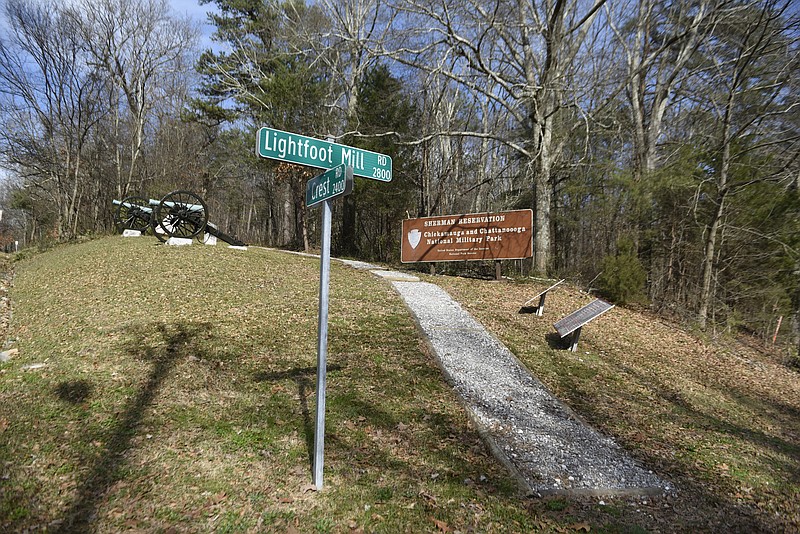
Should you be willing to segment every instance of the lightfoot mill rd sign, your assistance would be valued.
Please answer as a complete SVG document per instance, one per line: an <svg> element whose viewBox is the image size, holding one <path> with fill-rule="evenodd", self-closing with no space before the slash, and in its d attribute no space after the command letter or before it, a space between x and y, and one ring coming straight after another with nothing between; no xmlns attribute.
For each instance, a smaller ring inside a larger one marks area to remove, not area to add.
<svg viewBox="0 0 800 534"><path fill-rule="evenodd" d="M386 182L392 181L392 158L387 155L306 136L265 127L258 129L256 146L257 154L261 157L294 163L324 169L330 169L340 165L353 166L353 175L361 177Z"/></svg>

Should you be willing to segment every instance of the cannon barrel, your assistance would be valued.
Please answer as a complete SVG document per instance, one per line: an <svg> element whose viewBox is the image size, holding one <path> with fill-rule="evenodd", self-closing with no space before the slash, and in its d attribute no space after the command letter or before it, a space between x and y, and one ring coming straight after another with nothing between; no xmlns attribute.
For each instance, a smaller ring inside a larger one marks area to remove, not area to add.
<svg viewBox="0 0 800 534"><path fill-rule="evenodd" d="M173 208L178 204L192 211L199 212L204 211L203 205L193 204L187 204L177 203L169 201L162 201L154 199L149 199L149 204L152 206L158 206L162 203L169 208Z"/></svg>
<svg viewBox="0 0 800 534"><path fill-rule="evenodd" d="M137 208L143 211L148 213L152 213L152 208L144 206L132 204L128 202L120 201L113 198L112 203L115 205L122 206L128 208Z"/></svg>
<svg viewBox="0 0 800 534"><path fill-rule="evenodd" d="M207 223L205 230L207 233L231 245L236 246L246 246L246 243L234 237L224 233L213 223Z"/></svg>

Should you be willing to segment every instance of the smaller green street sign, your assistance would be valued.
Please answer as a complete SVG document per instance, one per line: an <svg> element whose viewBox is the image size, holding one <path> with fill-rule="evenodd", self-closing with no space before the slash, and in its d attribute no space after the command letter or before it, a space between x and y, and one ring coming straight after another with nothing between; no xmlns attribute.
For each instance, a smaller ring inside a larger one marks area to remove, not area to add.
<svg viewBox="0 0 800 534"><path fill-rule="evenodd" d="M256 152L261 157L299 164L324 169L330 169L341 164L352 166L354 175L383 182L388 182L392 180L392 158L387 155L288 132L262 127L257 132Z"/></svg>
<svg viewBox="0 0 800 534"><path fill-rule="evenodd" d="M310 207L334 197L347 195L351 193L353 189L353 170L352 166L342 164L329 170L318 176L308 181L306 187L306 207Z"/></svg>

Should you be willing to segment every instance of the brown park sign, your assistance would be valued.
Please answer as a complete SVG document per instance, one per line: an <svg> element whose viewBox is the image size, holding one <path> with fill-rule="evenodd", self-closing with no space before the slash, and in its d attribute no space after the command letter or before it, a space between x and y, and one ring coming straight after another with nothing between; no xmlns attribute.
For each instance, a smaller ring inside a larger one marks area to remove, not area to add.
<svg viewBox="0 0 800 534"><path fill-rule="evenodd" d="M402 231L401 261L405 263L418 262L517 259L532 257L533 221L532 210L516 210L506 212L440 216L403 220Z"/></svg>

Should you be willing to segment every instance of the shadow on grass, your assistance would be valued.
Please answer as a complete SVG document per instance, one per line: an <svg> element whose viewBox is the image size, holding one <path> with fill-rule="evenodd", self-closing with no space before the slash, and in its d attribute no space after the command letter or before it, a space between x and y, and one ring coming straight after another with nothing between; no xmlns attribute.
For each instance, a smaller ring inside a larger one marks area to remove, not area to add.
<svg viewBox="0 0 800 534"><path fill-rule="evenodd" d="M708 433L707 439L718 439L714 434L724 435L749 443L762 450L757 456L764 457L776 454L768 462L788 476L788 481L795 484L800 480L798 468L800 464L800 445L733 422L692 405L675 385L647 375L632 367L617 362L616 366L623 374L628 374L671 407L671 413L676 424ZM724 491L709 491L709 487L702 482L702 475L698 476L698 461L685 461L678 455L673 455L673 460L667 462L672 473L680 473L680 486L703 496L715 506L713 512L709 510L710 517L716 514L720 529L730 532L774 532L792 528L780 514L767 514L761 504L738 502ZM741 392L729 392L725 395L758 411L765 411L764 404ZM659 458L634 445L630 448L637 450L647 464L659 464ZM666 445L676 451L680 448L680 442L668 441ZM720 388L716 385L707 384L713 388ZM714 475L709 470L705 476ZM694 505L699 509L701 502ZM777 460L782 456L787 460ZM728 491L734 490L733 485ZM702 441L695 439L698 444Z"/></svg>
<svg viewBox="0 0 800 534"><path fill-rule="evenodd" d="M702 430L721 433L747 441L760 448L771 450L780 455L786 455L794 461L783 465L787 472L796 472L796 466L800 464L800 445L730 421L716 415L704 411L692 405L675 386L645 375L645 374L629 366L617 364L618 368L635 377L636 381L644 385L651 391L671 406L675 414L685 418L690 423ZM725 391L720 391L724 396L757 412L763 413L768 412L768 408L773 406L735 389L730 389ZM782 410L791 412L792 408L787 406L777 406L778 411ZM708 382L707 387L719 390L721 387Z"/></svg>
<svg viewBox="0 0 800 534"><path fill-rule="evenodd" d="M292 380L297 384L303 423L304 436L308 454L309 470L313 469L315 421L311 416L307 398L315 391L317 371L317 367L298 367L282 371L270 372L258 372L253 375L254 382L279 382L285 380ZM327 373L339 371L343 368L337 364L327 365Z"/></svg>
<svg viewBox="0 0 800 534"><path fill-rule="evenodd" d="M73 381L66 381L61 383L56 386L55 391L56 395L63 401L73 404L81 404L90 396L93 389L91 383L85 380L75 380Z"/></svg>
<svg viewBox="0 0 800 534"><path fill-rule="evenodd" d="M111 486L121 478L125 463L124 455L131 447L131 440L135 435L147 410L154 402L165 380L180 358L190 355L198 356L199 348L191 341L200 334L206 334L213 326L208 323L180 324L158 324L127 331L128 345L123 348L132 356L151 363L152 367L146 380L136 395L132 397L122 411L119 420L110 428L103 441L107 446L89 468L87 476L79 486L74 500L64 514L63 520L55 532L88 532L104 495ZM56 389L57 395L68 402L77 402L89 395L90 385L77 382L60 384Z"/></svg>
<svg viewBox="0 0 800 534"><path fill-rule="evenodd" d="M386 398L366 399L356 389L343 390L335 388L328 392L326 403L325 455L331 469L339 470L340 475L357 484L362 479L358 472L360 468L367 470L379 465L381 474L391 473L403 479L420 480L428 478L435 469L410 464L396 455L393 444L401 439L397 429L398 423L426 419L424 426L430 429L424 433L437 444L464 442L453 435L470 435L471 429L460 426L450 418L431 407L424 413L417 413L408 405L395 414L385 409ZM297 367L279 371L253 373L253 381L261 383L278 383L291 379L297 386L306 448L308 453L309 474L313 469L315 418L310 409L313 402L308 402L316 388L316 367ZM431 463L452 463L458 460L452 456L452 451L445 448L431 447L429 443L419 442L419 448L442 458ZM334 364L328 366L328 375L341 371L348 372L342 365ZM402 439L414 442L420 437L410 432ZM349 383L356 379L346 376L337 379ZM359 430L369 434L369 438L360 435ZM376 383L386 379L374 377ZM461 470L469 470L465 462ZM344 421L348 422L349 428L345 428Z"/></svg>
<svg viewBox="0 0 800 534"><path fill-rule="evenodd" d="M570 337L563 338L559 336L559 334L555 332L552 332L545 335L545 339L549 347L554 350L565 350L570 347Z"/></svg>
<svg viewBox="0 0 800 534"><path fill-rule="evenodd" d="M800 464L800 446L789 441L728 421L717 416L701 411L693 406L678 392L664 386L654 390L660 397L673 405L683 416L696 423L700 429L728 435L750 443L759 448L770 450L779 455L785 455L791 459L787 462L779 462L773 459L773 464L780 467L784 472L793 474L792 480L798 482L797 468ZM739 397L738 401L744 403L743 398Z"/></svg>

